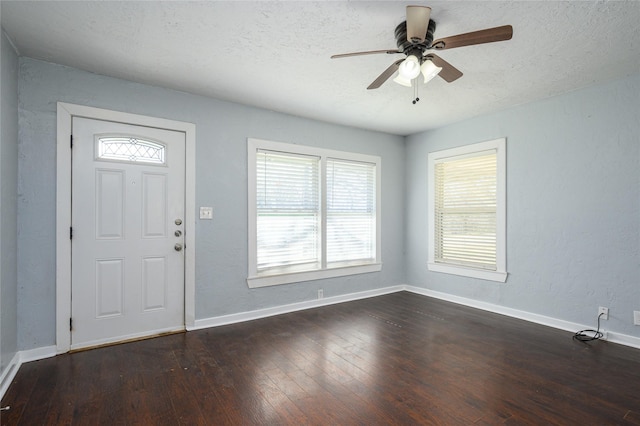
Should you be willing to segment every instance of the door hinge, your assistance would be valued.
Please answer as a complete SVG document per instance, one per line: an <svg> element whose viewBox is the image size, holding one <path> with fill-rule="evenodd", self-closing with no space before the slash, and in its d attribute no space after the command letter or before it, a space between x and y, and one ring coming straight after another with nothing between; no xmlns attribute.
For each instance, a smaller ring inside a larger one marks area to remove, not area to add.
<svg viewBox="0 0 640 426"><path fill-rule="evenodd" d="M70 327L70 331L74 330L73 329L72 322L72 318L70 318L69 325Z"/></svg>
<svg viewBox="0 0 640 426"><path fill-rule="evenodd" d="M70 239L72 239L73 235L73 229L74 228L70 227L70 232L69 236L70 234Z"/></svg>
<svg viewBox="0 0 640 426"><path fill-rule="evenodd" d="M73 148L73 135L70 135L70 148Z"/></svg>

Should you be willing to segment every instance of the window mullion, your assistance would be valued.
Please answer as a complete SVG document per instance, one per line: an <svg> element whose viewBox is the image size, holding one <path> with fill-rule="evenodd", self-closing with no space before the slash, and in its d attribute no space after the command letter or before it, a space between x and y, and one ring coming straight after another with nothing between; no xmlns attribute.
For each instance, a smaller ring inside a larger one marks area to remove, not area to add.
<svg viewBox="0 0 640 426"><path fill-rule="evenodd" d="M326 198L327 190L327 181L326 177L327 157L323 155L320 160L319 180L320 184L320 230L319 239L320 237L319 245L321 253L320 254L321 268L326 270L327 266L327 196Z"/></svg>

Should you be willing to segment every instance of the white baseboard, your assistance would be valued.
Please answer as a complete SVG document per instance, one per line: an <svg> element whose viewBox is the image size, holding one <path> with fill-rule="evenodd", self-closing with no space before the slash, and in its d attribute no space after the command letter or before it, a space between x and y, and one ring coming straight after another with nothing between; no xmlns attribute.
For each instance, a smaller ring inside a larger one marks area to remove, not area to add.
<svg viewBox="0 0 640 426"><path fill-rule="evenodd" d="M4 397L5 393L8 389L22 364L27 362L39 360L55 356L56 354L56 346L49 346L47 347L35 348L35 349L17 352L12 359L9 364L0 377L0 399Z"/></svg>
<svg viewBox="0 0 640 426"><path fill-rule="evenodd" d="M55 344L54 346L50 346L37 348L20 352L20 360L21 364L24 363L43 359L55 356L57 352Z"/></svg>
<svg viewBox="0 0 640 426"><path fill-rule="evenodd" d="M187 331L231 324L263 318L323 306L335 304L367 298L403 291L405 286L400 285L355 293L301 302L269 308L226 315L222 316L196 320L194 326Z"/></svg>
<svg viewBox="0 0 640 426"><path fill-rule="evenodd" d="M607 336L606 340L615 343L636 348L640 349L640 338L619 333L607 331Z"/></svg>
<svg viewBox="0 0 640 426"><path fill-rule="evenodd" d="M405 285L403 290L471 307L520 319L562 330L576 332L580 330L591 329L592 326L576 323L506 307L453 295L423 288ZM624 345L640 349L640 338L619 333L607 331L607 341Z"/></svg>
<svg viewBox="0 0 640 426"><path fill-rule="evenodd" d="M20 359L20 352L16 353L7 366L0 377L0 399L3 397L17 373L21 364Z"/></svg>

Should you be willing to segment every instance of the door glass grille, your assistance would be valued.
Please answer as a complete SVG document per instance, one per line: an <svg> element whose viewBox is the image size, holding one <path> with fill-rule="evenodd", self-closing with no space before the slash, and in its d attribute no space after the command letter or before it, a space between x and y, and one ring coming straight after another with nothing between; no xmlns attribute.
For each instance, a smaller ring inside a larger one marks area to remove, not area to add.
<svg viewBox="0 0 640 426"><path fill-rule="evenodd" d="M97 157L101 159L131 162L137 162L157 164L166 164L166 147L162 144L148 140L125 136L98 137L98 153Z"/></svg>

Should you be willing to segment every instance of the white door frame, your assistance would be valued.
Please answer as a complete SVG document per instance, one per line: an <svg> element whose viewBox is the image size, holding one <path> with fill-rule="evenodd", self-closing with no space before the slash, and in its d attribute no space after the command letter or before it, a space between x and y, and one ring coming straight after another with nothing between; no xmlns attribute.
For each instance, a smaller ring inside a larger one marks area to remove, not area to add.
<svg viewBox="0 0 640 426"><path fill-rule="evenodd" d="M185 267L185 316L184 321L187 330L194 328L195 318L195 157L195 124L72 104L57 102L57 137L56 228L56 350L58 354L70 351L71 337L69 323L71 316L71 242L70 238L71 216L71 146L70 142L72 117L80 117L177 131L185 133L185 234L185 249L184 253Z"/></svg>

